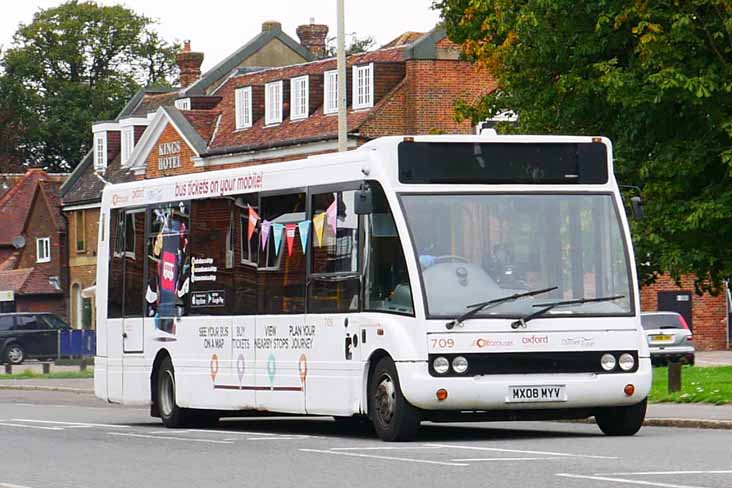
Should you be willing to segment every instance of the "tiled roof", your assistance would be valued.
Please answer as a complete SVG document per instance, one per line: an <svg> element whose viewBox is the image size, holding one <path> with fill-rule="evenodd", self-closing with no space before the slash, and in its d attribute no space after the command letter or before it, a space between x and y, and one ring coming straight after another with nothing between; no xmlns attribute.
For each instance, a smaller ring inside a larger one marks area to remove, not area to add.
<svg viewBox="0 0 732 488"><path fill-rule="evenodd" d="M409 44L415 41L425 34L421 32L407 31L402 34L396 38L382 46L381 49L389 48Z"/></svg>
<svg viewBox="0 0 732 488"><path fill-rule="evenodd" d="M0 199L0 220L3 224L0 233L0 245L10 246L13 239L22 234L26 223L39 182L44 180L48 175L42 170L38 169L30 169L17 184L3 195Z"/></svg>
<svg viewBox="0 0 732 488"><path fill-rule="evenodd" d="M8 291L12 291L20 295L41 294L59 294L63 291L58 287L53 285L46 274L40 270L33 267L28 268L24 268L7 271L0 271L0 290Z"/></svg>
<svg viewBox="0 0 732 488"><path fill-rule="evenodd" d="M0 289L7 291L20 292L33 271L33 268L24 268L22 269L18 269L6 271L0 271Z"/></svg>
<svg viewBox="0 0 732 488"><path fill-rule="evenodd" d="M130 115L136 117L145 117L149 113L156 111L160 106L170 106L174 105L175 101L179 96L178 89L164 93L146 93L141 102Z"/></svg>
<svg viewBox="0 0 732 488"><path fill-rule="evenodd" d="M222 113L218 110L190 110L188 111L181 111L182 114L188 121L194 129L202 138L206 144L210 143L212 137L215 129L217 119Z"/></svg>

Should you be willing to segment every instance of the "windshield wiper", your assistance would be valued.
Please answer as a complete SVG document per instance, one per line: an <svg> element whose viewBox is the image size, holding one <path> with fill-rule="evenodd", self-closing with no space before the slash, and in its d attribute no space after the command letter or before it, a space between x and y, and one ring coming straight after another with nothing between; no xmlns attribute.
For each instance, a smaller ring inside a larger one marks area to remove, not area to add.
<svg viewBox="0 0 732 488"><path fill-rule="evenodd" d="M534 304L533 307L544 307L537 311L520 318L511 324L512 329L516 329L520 327L526 327L526 323L533 319L541 316L556 307L560 306L576 304L581 304L595 302L600 302L617 300L626 297L623 295L616 295L614 296L610 296L594 298L583 298L550 303Z"/></svg>
<svg viewBox="0 0 732 488"><path fill-rule="evenodd" d="M484 302L468 305L465 307L471 309L469 310L455 319L446 323L445 327L449 330L491 305L495 305L525 297L546 293L557 289L559 287L555 286L549 288L534 290L522 293L518 293L494 299Z"/></svg>

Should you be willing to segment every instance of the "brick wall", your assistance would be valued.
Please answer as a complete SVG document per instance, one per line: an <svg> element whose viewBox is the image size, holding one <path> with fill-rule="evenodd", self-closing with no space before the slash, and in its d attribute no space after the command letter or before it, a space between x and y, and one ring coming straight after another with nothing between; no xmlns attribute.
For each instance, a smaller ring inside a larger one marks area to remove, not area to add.
<svg viewBox="0 0 732 488"><path fill-rule="evenodd" d="M75 306L75 298L71 296L75 283L82 290L96 284L96 266L97 244L99 224L99 209L86 209L66 213L69 224L68 238L69 260L69 274L68 287L66 299L69 323L74 327L77 320ZM85 215L86 239L86 252L76 252L77 221L76 214L82 211ZM95 309L92 307L92 328L96 328L95 323Z"/></svg>
<svg viewBox="0 0 732 488"><path fill-rule="evenodd" d="M16 312L46 312L55 314L68 322L68 318L66 312L66 301L64 296L60 294L58 295L40 295L26 296L16 295Z"/></svg>
<svg viewBox="0 0 732 488"><path fill-rule="evenodd" d="M654 284L641 288L641 311L657 311L657 296L659 291L688 291L692 293L692 316L694 341L698 350L718 350L726 348L726 322L725 317L726 311L725 298L722 292L716 297L706 293L701 296L694 293L693 276L689 275L683 276L679 288L670 276L662 275Z"/></svg>
<svg viewBox="0 0 732 488"><path fill-rule="evenodd" d="M167 124L160 137L147 158L145 178L153 178L183 174L189 174L199 172L204 170L200 167L193 166L192 158L196 157L195 153L185 142L183 138L171 124ZM180 142L180 151L179 156L182 164L180 168L171 169L162 171L158 169L159 148L160 144L169 143L171 142Z"/></svg>

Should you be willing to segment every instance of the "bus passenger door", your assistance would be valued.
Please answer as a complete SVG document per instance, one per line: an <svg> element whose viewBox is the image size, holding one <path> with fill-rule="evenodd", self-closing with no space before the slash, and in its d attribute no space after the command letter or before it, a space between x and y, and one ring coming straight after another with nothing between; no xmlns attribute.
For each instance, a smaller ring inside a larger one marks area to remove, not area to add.
<svg viewBox="0 0 732 488"><path fill-rule="evenodd" d="M123 294L122 349L122 394L125 402L142 401L144 397L149 397L149 383L142 380L146 372L144 365L144 336L143 299L145 259L145 209L137 209L126 212L125 225L125 240L123 256L124 263Z"/></svg>

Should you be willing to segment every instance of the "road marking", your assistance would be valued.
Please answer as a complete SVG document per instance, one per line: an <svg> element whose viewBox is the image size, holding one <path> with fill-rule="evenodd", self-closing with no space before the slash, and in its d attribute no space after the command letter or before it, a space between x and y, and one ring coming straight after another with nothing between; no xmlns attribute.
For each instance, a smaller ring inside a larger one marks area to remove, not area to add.
<svg viewBox="0 0 732 488"><path fill-rule="evenodd" d="M705 488L697 485L683 485L664 483L654 482L639 480L634 480L623 478L614 478L603 476L598 476L578 475L562 473L557 473L556 476L568 478L593 480L598 481L607 481L619 483L630 484L668 488Z"/></svg>
<svg viewBox="0 0 732 488"><path fill-rule="evenodd" d="M642 472L628 472L606 473L595 473L596 476L639 475L670 475L693 474L728 474L732 473L732 470L708 470L704 471L700 470L693 470L689 471L664 471Z"/></svg>
<svg viewBox="0 0 732 488"><path fill-rule="evenodd" d="M427 449L440 449L440 447L432 446L406 446L402 447L384 446L377 447L344 447L330 448L330 450L337 451L374 450L404 450Z"/></svg>
<svg viewBox="0 0 732 488"><path fill-rule="evenodd" d="M221 444L234 444L230 441L221 440L205 439L187 438L168 436L147 435L141 434L128 433L112 432L108 432L109 435L142 438L156 439L167 440L172 440L190 442L208 443Z"/></svg>
<svg viewBox="0 0 732 488"><path fill-rule="evenodd" d="M601 459L619 459L618 457L614 457L594 455L577 454L558 452L523 450L496 448L472 446L468 446L449 444L426 444L427 446L431 446L447 448L462 449L500 452L505 452L523 454L528 454L550 456L578 457L582 458Z"/></svg>
<svg viewBox="0 0 732 488"><path fill-rule="evenodd" d="M89 427L117 428L129 428L129 425L109 424L100 424L94 423L76 422L56 421L44 420L30 419L26 419L14 418L13 421L34 423L49 424L61 425L66 426Z"/></svg>
<svg viewBox="0 0 732 488"><path fill-rule="evenodd" d="M1 422L0 425L5 426L23 428L33 429L46 430L60 431L65 430L61 427L56 427L40 426L32 425L18 424L6 422Z"/></svg>
<svg viewBox="0 0 732 488"><path fill-rule="evenodd" d="M0 488L29 488L29 487L22 485L13 484L9 483L0 482Z"/></svg>
<svg viewBox="0 0 732 488"><path fill-rule="evenodd" d="M407 458L373 455L359 453L327 450L307 449L298 449L302 452L309 452L325 454L338 455L386 460L427 464L433 464L447 466L453 466L462 467L469 466L469 464L461 463L447 462L427 460Z"/></svg>
<svg viewBox="0 0 732 488"><path fill-rule="evenodd" d="M508 457L502 458L465 458L451 459L451 461L458 462L491 462L514 461L528 461L551 460L560 460L560 457Z"/></svg>
<svg viewBox="0 0 732 488"><path fill-rule="evenodd" d="M270 440L298 440L303 439L306 437L296 436L283 436L279 437L253 437L247 438L245 439L249 441Z"/></svg>

